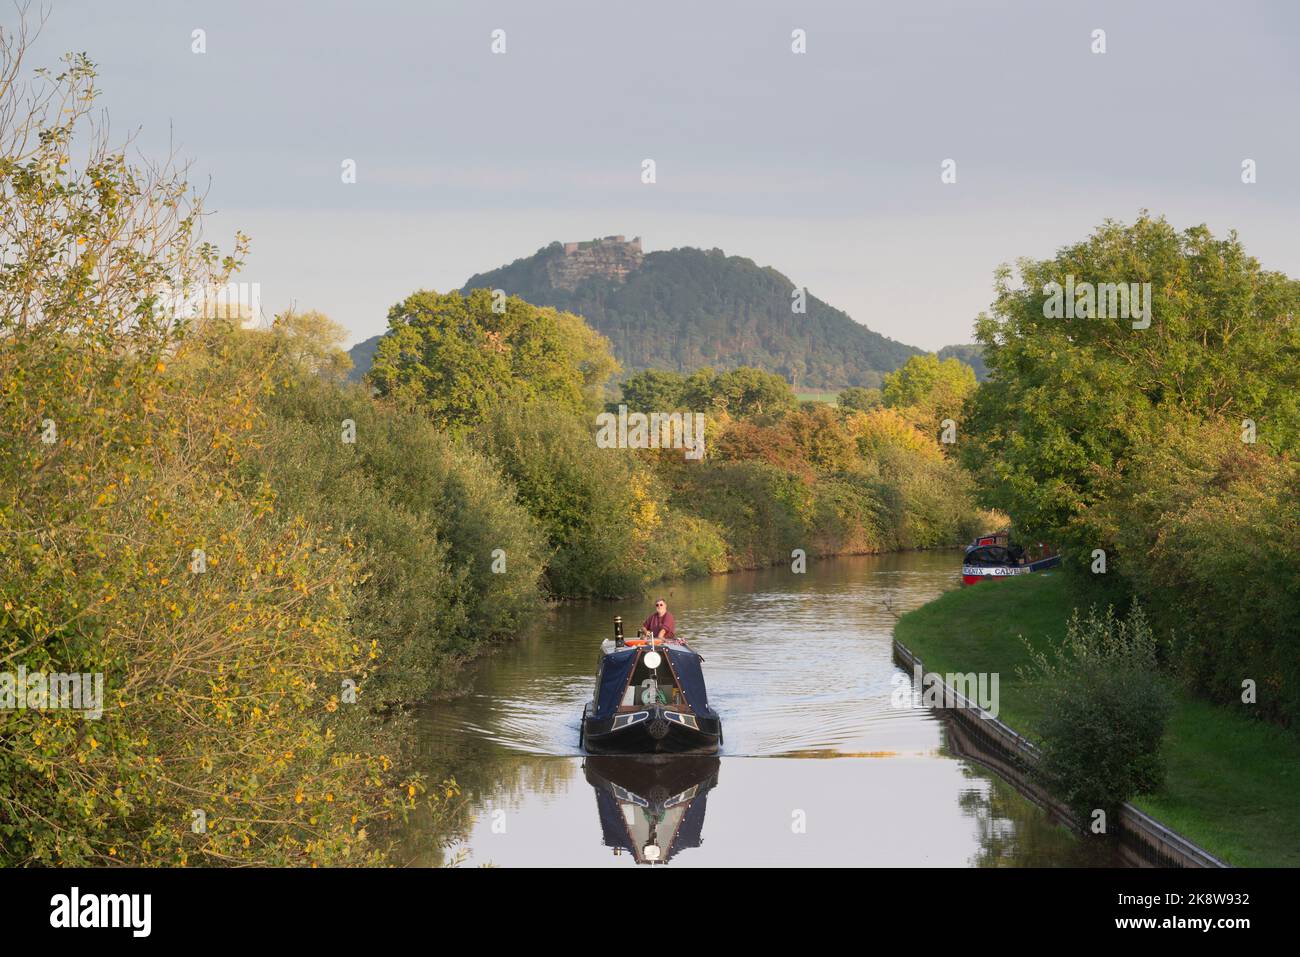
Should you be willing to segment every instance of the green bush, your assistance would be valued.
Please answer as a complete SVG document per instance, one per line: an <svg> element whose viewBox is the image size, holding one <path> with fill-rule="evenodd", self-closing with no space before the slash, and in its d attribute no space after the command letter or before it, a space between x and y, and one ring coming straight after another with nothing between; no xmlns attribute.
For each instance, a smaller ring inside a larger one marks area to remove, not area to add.
<svg viewBox="0 0 1300 957"><path fill-rule="evenodd" d="M479 444L518 489L519 500L541 525L550 547L545 578L551 594L558 598L630 596L642 593L652 581L682 573L682 562L712 565L708 541L685 548L682 543L692 529L676 522L666 500L666 493L636 450L597 447L593 420L585 420L558 404L539 401L520 405L501 403L487 415L477 436Z"/></svg>
<svg viewBox="0 0 1300 957"><path fill-rule="evenodd" d="M281 505L351 538L362 552L364 576L359 585L355 629L362 640L379 642L385 652L378 669L379 692L388 701L411 701L453 687L458 665L491 642L514 636L541 599L540 584L545 548L539 528L515 498L514 489L482 454L438 432L425 417L375 400L360 386L339 387L318 379L291 380L272 398L257 464L277 490ZM355 423L355 443L342 442L343 420ZM505 562L503 572L493 572L494 552Z"/></svg>
<svg viewBox="0 0 1300 957"><path fill-rule="evenodd" d="M1239 423L1225 420L1198 422L1173 417L1155 439L1137 453L1131 467L1132 481L1110 498L1104 511L1117 547L1113 574L1140 595L1161 631L1177 629L1178 639L1168 659L1190 688L1216 702L1290 727L1300 727L1300 495L1300 462L1241 441ZM1256 701L1243 705L1243 681L1255 682Z"/></svg>
<svg viewBox="0 0 1300 957"><path fill-rule="evenodd" d="M893 544L887 528L886 514L883 506L884 490L879 481L862 474L848 472L819 478L813 488L813 508L811 514L812 541L808 553L819 556L872 553L884 550Z"/></svg>
<svg viewBox="0 0 1300 957"><path fill-rule="evenodd" d="M697 577L729 570L725 536L719 527L706 519L677 510L670 510L671 534L665 538L668 546L670 564L665 565L670 570L664 577Z"/></svg>
<svg viewBox="0 0 1300 957"><path fill-rule="evenodd" d="M689 511L722 530L726 538L729 566L733 568L751 568L789 561L792 548L810 548L810 536L803 516L813 505L811 489L796 476L776 466L761 461L706 461L685 463L674 470L673 502L678 509Z"/></svg>
<svg viewBox="0 0 1300 957"><path fill-rule="evenodd" d="M1094 811L1101 808L1112 821L1117 808L1135 794L1156 790L1165 778L1161 745L1173 702L1168 687L1156 668L1156 640L1140 607L1135 606L1128 619L1117 619L1109 607L1103 615L1094 608L1081 620L1076 611L1068 623L1065 638L1046 653L1029 646L1032 665L1025 674L1043 709L1039 725L1042 753L1036 772L1049 789L1071 808L1082 825L1089 824Z"/></svg>

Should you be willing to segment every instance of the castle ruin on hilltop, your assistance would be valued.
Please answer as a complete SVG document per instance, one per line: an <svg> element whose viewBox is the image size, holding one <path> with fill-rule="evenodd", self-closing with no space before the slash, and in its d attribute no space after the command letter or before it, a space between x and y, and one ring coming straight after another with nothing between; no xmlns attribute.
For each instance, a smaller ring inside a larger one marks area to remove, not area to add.
<svg viewBox="0 0 1300 957"><path fill-rule="evenodd" d="M563 255L552 258L547 264L548 277L554 288L572 291L584 281L594 276L600 276L620 283L625 281L627 276L641 266L644 259L639 235L628 242L623 235L614 235L583 242L563 243Z"/></svg>

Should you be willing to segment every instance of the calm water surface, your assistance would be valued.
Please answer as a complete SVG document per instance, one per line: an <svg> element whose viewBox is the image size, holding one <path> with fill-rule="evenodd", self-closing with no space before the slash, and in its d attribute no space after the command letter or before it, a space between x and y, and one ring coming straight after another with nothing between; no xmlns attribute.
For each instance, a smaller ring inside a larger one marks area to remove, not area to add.
<svg viewBox="0 0 1300 957"><path fill-rule="evenodd" d="M412 824L412 864L446 861L504 866L784 865L1020 866L1115 864L1107 852L1085 845L990 771L949 751L944 723L931 710L892 707L893 676L905 673L891 660L894 617L958 585L958 557L942 552L844 558L809 564L806 575L779 568L674 584L662 589L682 633L703 657L711 704L723 717L725 742L719 759L647 761L585 757L578 749L578 719L591 695L600 640L612 635L612 618L621 614L630 630L649 613L653 599L560 606L536 633L476 665L470 695L428 706L419 716L420 745L431 773L454 775L463 789L464 809L443 851L429 850L433 837Z"/></svg>

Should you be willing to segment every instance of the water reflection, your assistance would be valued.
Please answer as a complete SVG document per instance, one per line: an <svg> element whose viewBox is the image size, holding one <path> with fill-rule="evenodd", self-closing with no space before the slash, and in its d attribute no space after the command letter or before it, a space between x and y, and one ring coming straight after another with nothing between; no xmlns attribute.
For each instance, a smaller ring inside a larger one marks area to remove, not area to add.
<svg viewBox="0 0 1300 957"><path fill-rule="evenodd" d="M424 770L437 781L452 774L466 797L461 817L438 830L419 820L411 826L411 863L610 866L651 860L676 865L764 865L1041 866L1115 863L1104 850L1077 838L967 753L934 711L893 706L892 630L897 615L959 584L953 554L920 554L837 559L808 566L807 575L776 569L675 584L666 590L681 628L704 658L710 701L726 721L727 735L720 764L696 779L697 768L668 759L662 769L611 768L578 749L578 727L584 701L589 700L599 643L609 635L613 616L641 621L644 600L564 605L551 612L538 632L478 664L468 696L427 706L419 715Z"/></svg>
<svg viewBox="0 0 1300 957"><path fill-rule="evenodd" d="M667 864L678 851L701 846L706 812L707 794L718 782L720 760L713 756L678 756L658 760L633 757L592 755L584 760L584 775L594 789L603 841L617 855L626 851L639 864Z"/></svg>

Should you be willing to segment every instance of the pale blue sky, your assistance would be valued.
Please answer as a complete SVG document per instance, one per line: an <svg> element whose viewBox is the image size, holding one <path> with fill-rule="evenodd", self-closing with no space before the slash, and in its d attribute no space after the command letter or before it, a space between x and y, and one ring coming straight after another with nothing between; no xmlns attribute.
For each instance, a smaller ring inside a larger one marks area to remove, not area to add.
<svg viewBox="0 0 1300 957"><path fill-rule="evenodd" d="M990 300L993 268L1019 256L1047 256L1109 216L1129 220L1144 206L1182 226L1206 221L1217 233L1235 227L1262 263L1300 277L1300 124L1300 5L1295 3L789 2L283 2L236 0L55 0L30 64L50 62L63 50L86 50L100 65L103 103L120 133L140 127L142 149L161 153L172 135L203 181L211 178L209 237L223 244L237 226L253 236L253 254L242 278L261 284L264 308L320 308L348 326L355 341L384 330L387 307L416 288L454 289L472 274L529 254L549 242L616 233L642 236L647 250L714 245L777 269L879 332L927 348L970 340L971 322ZM949 156L958 162L958 183L940 184L940 162ZM658 183L640 183L640 163L649 156L658 163ZM1258 184L1240 183L1241 160L1258 161ZM807 30L807 55L789 50L794 28ZM339 181L345 157L359 165L356 185ZM1089 52L1096 27L1107 30L1107 54ZM492 55L490 33L504 28L508 53ZM191 31L207 33L207 53L191 53Z"/></svg>

